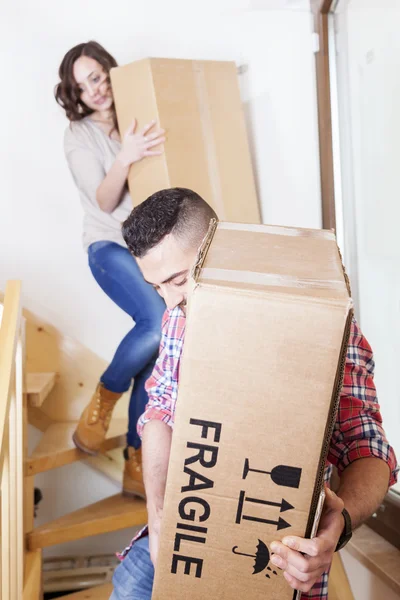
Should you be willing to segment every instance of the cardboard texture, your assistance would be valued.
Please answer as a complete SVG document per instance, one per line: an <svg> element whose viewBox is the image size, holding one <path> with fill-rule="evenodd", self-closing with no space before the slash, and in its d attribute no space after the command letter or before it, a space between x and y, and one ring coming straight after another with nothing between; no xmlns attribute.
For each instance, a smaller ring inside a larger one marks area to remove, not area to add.
<svg viewBox="0 0 400 600"><path fill-rule="evenodd" d="M323 483L323 473L338 404L352 313L350 292L333 232L329 231L221 223L209 233L201 251L189 300L186 336L181 366L179 392L161 533L161 542L152 600L202 600L206 599L290 600L296 596L279 570L270 563L269 543L290 534L310 537Z"/></svg>
<svg viewBox="0 0 400 600"><path fill-rule="evenodd" d="M120 133L124 133L135 117L138 121L138 131L154 118L168 133L162 156L144 160L131 166L128 182L134 206L143 201L154 192L169 187L186 187L194 190L212 205L221 220L250 223L260 223L260 216L235 62L227 62L148 58L111 70L111 79Z"/></svg>

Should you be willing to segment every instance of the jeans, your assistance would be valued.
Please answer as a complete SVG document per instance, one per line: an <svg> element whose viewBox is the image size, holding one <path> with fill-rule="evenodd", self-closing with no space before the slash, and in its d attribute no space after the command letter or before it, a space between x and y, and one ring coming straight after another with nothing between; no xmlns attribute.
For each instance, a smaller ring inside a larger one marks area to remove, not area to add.
<svg viewBox="0 0 400 600"><path fill-rule="evenodd" d="M122 393L128 390L134 378L134 383L130 399L127 444L136 448L140 448L140 440L136 431L137 420L144 411L147 400L147 394L144 387L146 381L151 374L158 352L161 334L161 323L165 305L163 300L152 286L146 283L138 266L128 249L110 241L99 241L90 245L88 250L89 266L95 279L105 293L134 320L135 324L119 345L110 364L99 380L112 392Z"/></svg>
<svg viewBox="0 0 400 600"><path fill-rule="evenodd" d="M116 569L113 576L113 580L114 590L109 600L151 600L154 575L154 569L150 558L148 541L150 540L147 536L137 541L124 559Z"/></svg>

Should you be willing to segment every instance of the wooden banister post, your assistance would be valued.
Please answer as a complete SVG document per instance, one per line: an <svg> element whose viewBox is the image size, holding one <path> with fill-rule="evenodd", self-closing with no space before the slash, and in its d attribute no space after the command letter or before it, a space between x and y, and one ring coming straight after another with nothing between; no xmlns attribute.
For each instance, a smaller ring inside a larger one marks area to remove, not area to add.
<svg viewBox="0 0 400 600"><path fill-rule="evenodd" d="M10 524L9 520L10 500L10 477L9 444L9 428L7 419L3 432L3 449L1 467L1 554L1 580L2 600L11 600L10 577L10 556L9 552L10 542Z"/></svg>
<svg viewBox="0 0 400 600"><path fill-rule="evenodd" d="M20 282L12 281L7 284L5 299L1 314L0 345L0 467L1 499L1 600L22 600L23 594L24 545L23 528L23 426L23 388L24 354L21 332L22 323L21 316L21 307Z"/></svg>

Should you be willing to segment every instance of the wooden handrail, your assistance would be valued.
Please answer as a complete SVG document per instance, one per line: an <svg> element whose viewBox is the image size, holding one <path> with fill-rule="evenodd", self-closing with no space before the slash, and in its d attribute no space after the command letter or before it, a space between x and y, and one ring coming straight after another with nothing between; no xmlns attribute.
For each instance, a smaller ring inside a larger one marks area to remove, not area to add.
<svg viewBox="0 0 400 600"><path fill-rule="evenodd" d="M18 281L9 281L6 288L0 332L0 466L1 468L4 446L3 442L4 438L5 426L9 416L10 404L10 393L12 386L12 382L18 337L19 337L21 322L21 283Z"/></svg>
<svg viewBox="0 0 400 600"><path fill-rule="evenodd" d="M23 334L23 324L21 316L21 285L19 281L11 281L7 284L3 307L1 309L0 344L0 479L1 501L1 538L0 543L1 576L0 591L2 600L22 600L24 571L23 467L24 461L23 373L24 367Z"/></svg>

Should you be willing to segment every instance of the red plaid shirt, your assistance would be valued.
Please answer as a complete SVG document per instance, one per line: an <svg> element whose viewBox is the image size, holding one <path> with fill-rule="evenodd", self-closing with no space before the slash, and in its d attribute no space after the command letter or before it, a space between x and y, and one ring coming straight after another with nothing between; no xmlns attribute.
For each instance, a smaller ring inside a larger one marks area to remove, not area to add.
<svg viewBox="0 0 400 600"><path fill-rule="evenodd" d="M389 465L391 473L389 485L393 485L397 480L398 468L394 452L386 439L373 379L374 365L372 350L359 328L355 319L353 319L350 333L345 367L344 380L341 393L338 413L331 441L325 473L325 481L329 483L333 464L337 467L340 474L351 463L359 458L374 457L382 459ZM146 384L149 400L145 411L138 423L138 432L141 437L145 423L154 419L161 420L173 428L178 387L180 362L183 346L185 330L185 315L178 306L171 311L166 311L163 321L160 353L152 374ZM328 571L321 576L310 592L301 594L301 600L326 600L328 593ZM147 533L147 528L143 528L119 557L122 558L127 554L135 541Z"/></svg>

